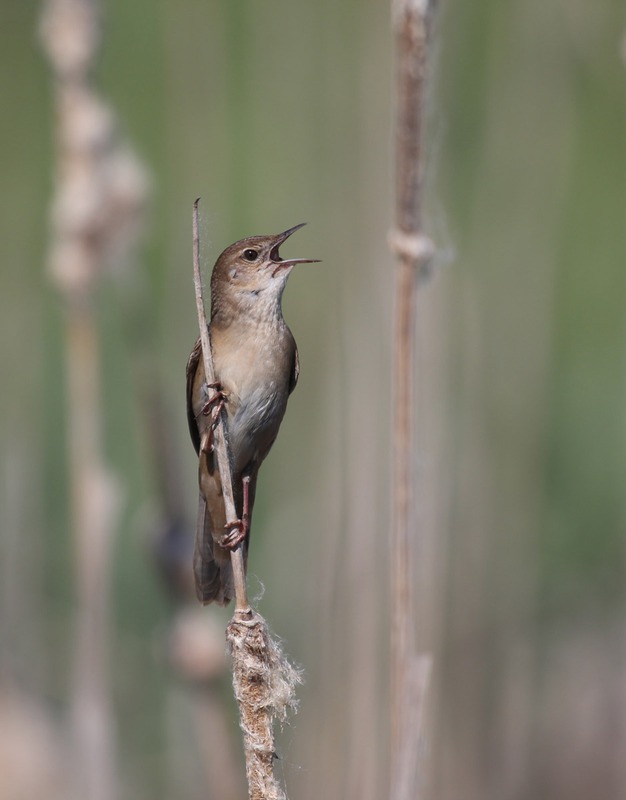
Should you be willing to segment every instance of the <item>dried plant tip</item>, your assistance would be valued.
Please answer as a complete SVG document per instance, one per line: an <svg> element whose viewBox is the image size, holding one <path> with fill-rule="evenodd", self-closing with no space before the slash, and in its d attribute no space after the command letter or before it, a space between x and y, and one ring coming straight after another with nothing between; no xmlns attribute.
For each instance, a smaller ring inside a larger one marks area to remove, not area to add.
<svg viewBox="0 0 626 800"><path fill-rule="evenodd" d="M51 59L57 78L69 79L91 70L100 45L101 33L101 17L98 5L92 0L47 0L43 7L40 25L40 37Z"/></svg>
<svg viewBox="0 0 626 800"><path fill-rule="evenodd" d="M246 757L248 783L251 800L284 800L285 796L273 773L273 763L275 756L273 725L275 721L284 722L290 709L295 711L297 707L295 688L302 680L300 671L288 661L279 642L273 638L265 621L258 613L253 611L249 619L234 618L229 624L226 635L233 660L233 683L235 696L239 705Z"/></svg>

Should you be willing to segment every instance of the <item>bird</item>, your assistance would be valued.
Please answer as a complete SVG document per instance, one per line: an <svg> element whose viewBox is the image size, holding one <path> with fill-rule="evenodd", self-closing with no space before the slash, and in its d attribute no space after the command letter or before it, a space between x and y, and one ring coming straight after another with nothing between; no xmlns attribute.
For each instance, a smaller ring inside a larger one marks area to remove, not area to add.
<svg viewBox="0 0 626 800"><path fill-rule="evenodd" d="M216 381L209 386L217 392L210 398L203 362L200 337L196 342L188 359L186 374L187 417L192 442L198 457L199 500L193 563L196 593L200 603L227 605L234 596L234 584L229 552L242 541L246 566L250 532L250 522L255 499L258 471L276 439L286 409L288 398L295 388L299 374L299 358L295 339L283 317L281 301L287 280L294 266L301 263L317 263L318 259L282 259L279 247L306 223L301 223L278 234L247 237L227 247L216 260L211 277L211 312L208 326ZM238 520L226 519L220 475L212 445L212 432L222 408L226 410L226 427L233 482L233 492Z"/></svg>

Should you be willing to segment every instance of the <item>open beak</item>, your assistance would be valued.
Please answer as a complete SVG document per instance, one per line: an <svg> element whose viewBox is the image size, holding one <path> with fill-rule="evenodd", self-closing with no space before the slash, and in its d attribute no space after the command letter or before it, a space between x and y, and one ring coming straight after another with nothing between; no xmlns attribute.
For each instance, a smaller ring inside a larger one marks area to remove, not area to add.
<svg viewBox="0 0 626 800"><path fill-rule="evenodd" d="M294 233L305 225L307 223L301 223L279 234L275 237L275 241L270 252L270 256L271 260L281 267L288 267L300 263L319 263L320 259L309 259L305 258L287 259L283 260L280 256L279 252L279 248L282 243Z"/></svg>

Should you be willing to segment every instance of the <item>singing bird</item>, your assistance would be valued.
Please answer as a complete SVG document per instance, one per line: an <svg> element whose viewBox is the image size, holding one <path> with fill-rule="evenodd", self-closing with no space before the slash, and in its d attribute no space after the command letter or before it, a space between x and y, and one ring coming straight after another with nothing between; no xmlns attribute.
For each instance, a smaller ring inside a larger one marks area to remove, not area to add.
<svg viewBox="0 0 626 800"><path fill-rule="evenodd" d="M228 604L235 594L229 551L242 540L246 562L258 471L275 440L286 409L287 401L298 380L299 362L295 340L283 317L281 299L290 272L297 263L316 263L317 259L281 259L279 248L289 236L302 227L304 222L279 234L248 237L227 247L216 261L211 277L211 313L209 330L216 382L217 402L210 401L199 338L196 342L187 363L187 413L190 433L199 461L199 504L194 555L194 572L197 597L203 603ZM217 415L222 407L226 409L228 440L239 535L227 535L235 521L226 519L220 477L212 447L212 432Z"/></svg>

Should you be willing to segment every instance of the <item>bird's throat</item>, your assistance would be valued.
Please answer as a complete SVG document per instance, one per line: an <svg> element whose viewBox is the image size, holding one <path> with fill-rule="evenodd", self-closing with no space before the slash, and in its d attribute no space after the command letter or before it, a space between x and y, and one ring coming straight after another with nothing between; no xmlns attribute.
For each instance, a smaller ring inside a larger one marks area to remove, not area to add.
<svg viewBox="0 0 626 800"><path fill-rule="evenodd" d="M242 289L233 290L231 286L225 291L212 298L212 304L211 325L220 327L237 326L257 326L273 328L279 328L283 322L281 301L282 297L282 289L278 294L273 287L261 287Z"/></svg>

